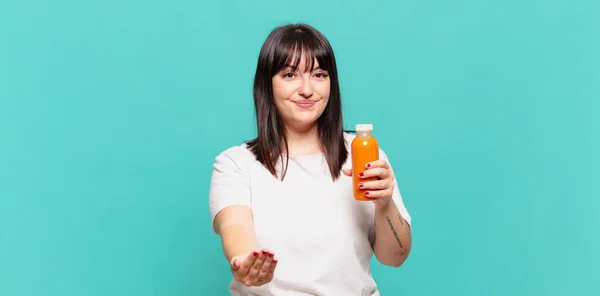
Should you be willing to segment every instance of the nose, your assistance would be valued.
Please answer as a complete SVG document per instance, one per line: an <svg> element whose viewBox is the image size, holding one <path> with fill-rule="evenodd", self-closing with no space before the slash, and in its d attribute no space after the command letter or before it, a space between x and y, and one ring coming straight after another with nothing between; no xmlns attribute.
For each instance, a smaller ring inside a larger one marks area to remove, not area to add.
<svg viewBox="0 0 600 296"><path fill-rule="evenodd" d="M302 80L302 84L301 84L299 89L298 92L299 95L305 98L308 98L312 96L313 92L312 86L311 83L310 78L305 76Z"/></svg>

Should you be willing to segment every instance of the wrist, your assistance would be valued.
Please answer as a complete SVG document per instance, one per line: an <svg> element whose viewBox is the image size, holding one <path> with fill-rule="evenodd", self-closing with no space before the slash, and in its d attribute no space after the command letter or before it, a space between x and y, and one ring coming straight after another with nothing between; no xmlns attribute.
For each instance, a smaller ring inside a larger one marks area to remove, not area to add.
<svg viewBox="0 0 600 296"><path fill-rule="evenodd" d="M390 198L386 201L384 201L380 200L375 202L375 212L378 213L386 213L395 206L394 200Z"/></svg>

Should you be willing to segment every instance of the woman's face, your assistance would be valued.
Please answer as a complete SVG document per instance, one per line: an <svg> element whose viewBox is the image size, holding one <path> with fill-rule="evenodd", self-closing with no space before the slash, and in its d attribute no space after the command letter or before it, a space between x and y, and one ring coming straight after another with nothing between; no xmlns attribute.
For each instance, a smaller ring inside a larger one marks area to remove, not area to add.
<svg viewBox="0 0 600 296"><path fill-rule="evenodd" d="M305 130L310 128L315 124L327 105L330 93L330 80L328 72L319 68L319 63L315 60L312 72L307 72L311 69L305 69L306 63L303 58L300 62L295 70L290 67L283 69L272 78L273 88L273 94L276 107L286 126L290 127L297 130Z"/></svg>

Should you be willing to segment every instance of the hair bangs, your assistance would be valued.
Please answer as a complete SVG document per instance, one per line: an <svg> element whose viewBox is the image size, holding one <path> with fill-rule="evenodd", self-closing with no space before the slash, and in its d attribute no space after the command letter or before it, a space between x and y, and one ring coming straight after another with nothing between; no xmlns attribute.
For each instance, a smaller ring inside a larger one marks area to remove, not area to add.
<svg viewBox="0 0 600 296"><path fill-rule="evenodd" d="M304 72L312 72L315 68L315 60L321 70L333 71L334 59L329 53L332 51L327 49L327 43L323 42L318 36L309 34L305 31L296 30L285 38L276 48L274 54L274 62L271 71L273 75L284 69L289 68L296 70L303 68ZM299 64L303 61L303 65Z"/></svg>

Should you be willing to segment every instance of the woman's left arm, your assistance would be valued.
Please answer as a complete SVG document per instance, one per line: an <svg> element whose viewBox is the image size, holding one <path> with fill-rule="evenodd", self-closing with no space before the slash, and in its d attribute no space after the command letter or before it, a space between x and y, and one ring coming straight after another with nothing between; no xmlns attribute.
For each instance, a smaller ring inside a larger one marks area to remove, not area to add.
<svg viewBox="0 0 600 296"><path fill-rule="evenodd" d="M392 197L393 196L396 182L391 168L386 160L381 159L376 161L369 163L364 171L358 175L362 178L378 177L380 180L358 183L359 188L364 189L367 197L372 198L375 205L374 230L374 234L372 246L376 257L382 264L390 266L398 267L404 263L410 252L412 243L411 229L409 223L404 219Z"/></svg>
<svg viewBox="0 0 600 296"><path fill-rule="evenodd" d="M398 267L404 263L410 252L412 243L412 239L410 226L400 213L393 199L390 198L387 205L376 205L375 208L374 236L372 245L376 258L383 264L390 266Z"/></svg>

